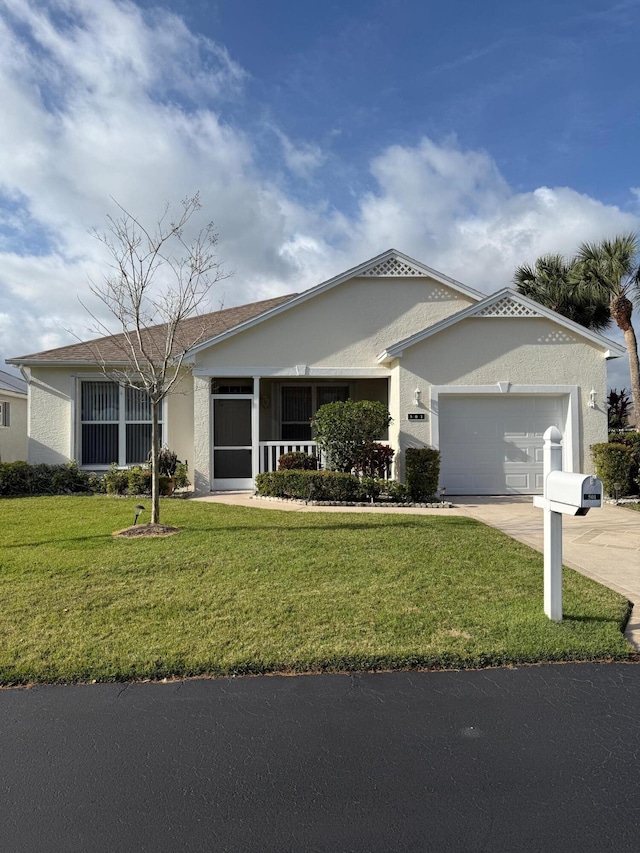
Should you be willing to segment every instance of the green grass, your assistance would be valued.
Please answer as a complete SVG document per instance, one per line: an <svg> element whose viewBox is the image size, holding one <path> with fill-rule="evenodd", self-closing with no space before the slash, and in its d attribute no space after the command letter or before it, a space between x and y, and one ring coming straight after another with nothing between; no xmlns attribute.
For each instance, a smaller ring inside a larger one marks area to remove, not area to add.
<svg viewBox="0 0 640 853"><path fill-rule="evenodd" d="M118 539L111 533L132 523L135 500L95 496L10 499L0 500L0 683L103 680L278 671L348 670L414 667L466 667L555 660L629 659L633 652L621 634L629 604L619 595L565 568L563 623L551 623L542 612L542 556L493 529L460 517L360 514L296 513L167 500L162 503L162 522L180 527L181 533L164 539Z"/></svg>

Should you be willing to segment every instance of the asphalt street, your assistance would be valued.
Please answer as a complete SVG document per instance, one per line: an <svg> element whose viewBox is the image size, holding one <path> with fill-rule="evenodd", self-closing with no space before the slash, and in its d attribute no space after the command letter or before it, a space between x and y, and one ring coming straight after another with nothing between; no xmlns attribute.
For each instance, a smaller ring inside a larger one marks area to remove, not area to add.
<svg viewBox="0 0 640 853"><path fill-rule="evenodd" d="M0 691L0 851L59 851L255 851L259 853L442 851L599 851L637 849L640 842L640 664L584 664L457 672L262 677L123 685L46 686Z"/></svg>

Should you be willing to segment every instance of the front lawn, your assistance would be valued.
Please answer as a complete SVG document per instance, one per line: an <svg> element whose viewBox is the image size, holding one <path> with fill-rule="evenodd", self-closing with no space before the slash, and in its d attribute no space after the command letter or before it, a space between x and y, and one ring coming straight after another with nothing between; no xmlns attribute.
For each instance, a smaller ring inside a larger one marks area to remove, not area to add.
<svg viewBox="0 0 640 853"><path fill-rule="evenodd" d="M542 613L542 555L479 523L458 517L369 514L294 513L171 500L162 503L162 522L182 528L178 535L159 539L118 539L110 534L132 523L136 500L97 496L0 499L0 684L42 681L113 680L189 675L414 667L466 667L554 660L630 659L633 653L620 632L629 606L623 597L565 568L564 575L564 622L553 624Z"/></svg>

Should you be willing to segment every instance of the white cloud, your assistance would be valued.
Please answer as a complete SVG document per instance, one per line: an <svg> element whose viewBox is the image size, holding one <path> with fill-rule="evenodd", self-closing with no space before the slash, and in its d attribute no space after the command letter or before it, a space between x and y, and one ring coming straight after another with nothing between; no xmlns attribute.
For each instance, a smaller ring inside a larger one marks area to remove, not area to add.
<svg viewBox="0 0 640 853"><path fill-rule="evenodd" d="M378 182L378 191L363 198L355 223L355 239L372 254L393 246L419 258L430 265L487 293L510 284L515 266L550 251L573 252L580 242L639 228L640 219L568 188L541 188L525 193L514 192L505 181L494 162L486 153L461 150L453 139L439 145L427 138L412 148L394 146L383 152L372 164L372 171Z"/></svg>
<svg viewBox="0 0 640 853"><path fill-rule="evenodd" d="M319 146L303 142L296 145L278 128L274 126L273 129L281 143L286 166L295 176L304 179L310 178L314 171L320 167L325 161L325 156Z"/></svg>
<svg viewBox="0 0 640 853"><path fill-rule="evenodd" d="M78 293L86 299L88 278L98 279L104 262L99 244L88 233L112 211L110 196L149 223L164 206L200 189L206 219L214 219L220 231L220 258L235 275L213 295L213 304L224 296L225 305L303 289L393 246L487 293L510 283L515 266L548 251L572 252L580 242L639 228L640 218L565 187L513 191L488 152L464 150L453 137L439 142L424 138L413 146L390 145L368 164L374 189L362 195L353 214L334 209L323 199L303 203L258 168L261 139L222 119L223 102L243 98L244 72L222 46L189 32L182 19L161 10L146 12L126 0L49 0L0 0L0 97L5 107L0 132L0 324L4 358L72 341L65 328L83 336L90 322L77 302ZM294 142L274 124L288 168L310 191L307 181L324 162L324 154L315 142Z"/></svg>

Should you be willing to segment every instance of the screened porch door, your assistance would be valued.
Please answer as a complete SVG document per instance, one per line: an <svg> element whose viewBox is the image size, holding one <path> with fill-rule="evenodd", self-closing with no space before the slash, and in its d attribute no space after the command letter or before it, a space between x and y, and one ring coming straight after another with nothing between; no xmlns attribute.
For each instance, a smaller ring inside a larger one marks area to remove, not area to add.
<svg viewBox="0 0 640 853"><path fill-rule="evenodd" d="M236 398L213 399L213 468L212 491L246 490L254 488L252 472L252 398Z"/></svg>

